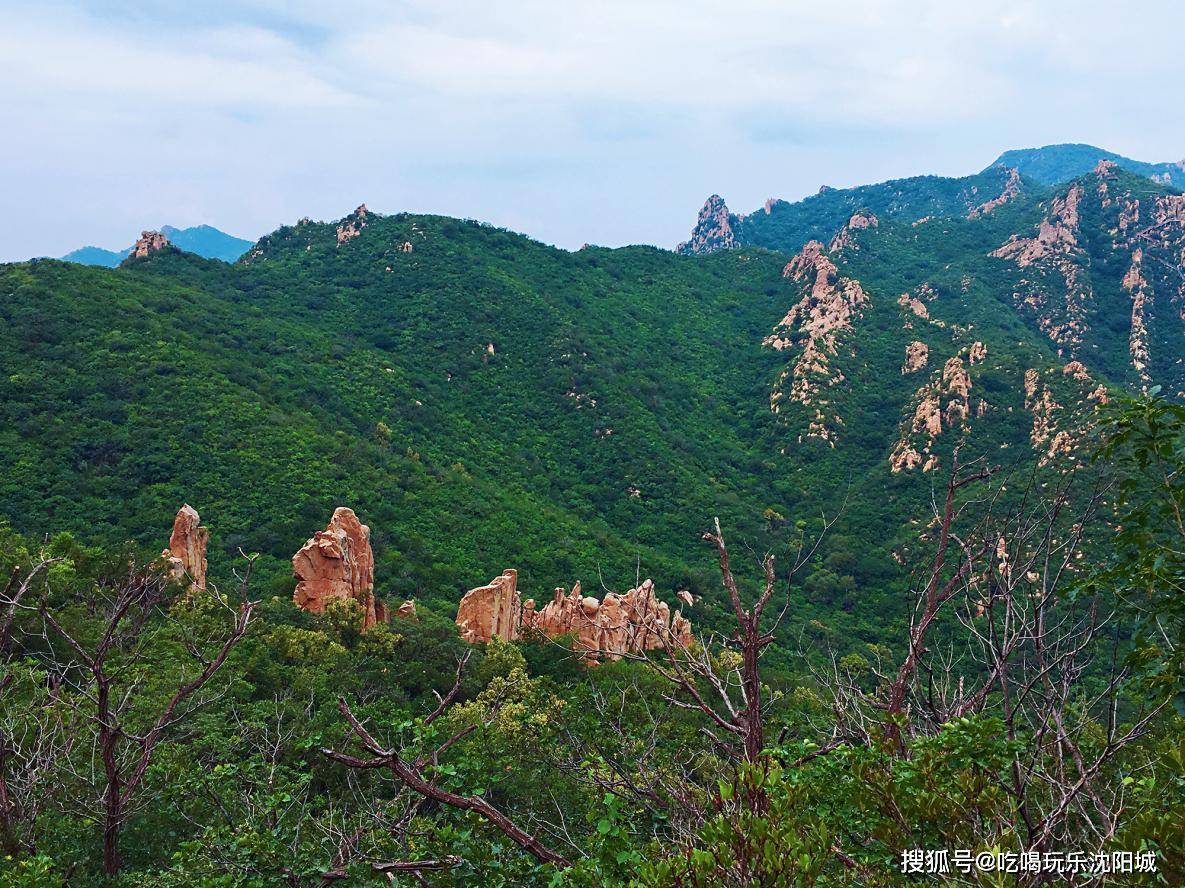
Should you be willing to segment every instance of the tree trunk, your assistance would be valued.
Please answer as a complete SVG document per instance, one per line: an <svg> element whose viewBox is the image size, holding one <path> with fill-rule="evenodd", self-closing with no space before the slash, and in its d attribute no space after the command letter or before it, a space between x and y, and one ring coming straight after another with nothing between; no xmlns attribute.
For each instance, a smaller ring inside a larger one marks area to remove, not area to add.
<svg viewBox="0 0 1185 888"><path fill-rule="evenodd" d="M106 778L106 788L104 794L104 805L105 813L103 833L103 848L104 872L109 876L116 876L120 871L122 863L119 851L119 839L124 815L121 778L117 757L118 734L110 722L110 688L106 676L97 675L97 696L101 754Z"/></svg>

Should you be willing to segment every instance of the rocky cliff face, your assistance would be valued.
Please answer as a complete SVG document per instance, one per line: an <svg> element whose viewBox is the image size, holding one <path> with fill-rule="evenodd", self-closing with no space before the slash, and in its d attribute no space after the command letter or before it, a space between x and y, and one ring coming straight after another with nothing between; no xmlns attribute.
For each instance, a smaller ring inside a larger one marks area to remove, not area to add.
<svg viewBox="0 0 1185 888"><path fill-rule="evenodd" d="M158 252L171 245L165 234L159 231L143 231L140 237L134 244L129 255L130 258L146 258L153 253Z"/></svg>
<svg viewBox="0 0 1185 888"><path fill-rule="evenodd" d="M794 354L787 368L779 374L770 396L771 410L780 413L783 399L809 407L812 414L805 435L823 440L834 446L835 435L843 421L829 407L828 399L824 395L825 389L843 381L843 374L832 366L831 359L837 355L841 336L851 331L868 299L858 281L839 275L837 267L819 241L811 241L784 267L783 276L800 285L803 295L763 342L768 347Z"/></svg>
<svg viewBox="0 0 1185 888"><path fill-rule="evenodd" d="M903 376L925 368L928 362L928 347L925 343L918 341L913 341L906 348L905 360L901 370Z"/></svg>
<svg viewBox="0 0 1185 888"><path fill-rule="evenodd" d="M858 243L855 232L878 227L879 221L876 215L866 212L859 212L852 215L847 223L834 237L828 247L830 253L837 254L847 250L858 250Z"/></svg>
<svg viewBox="0 0 1185 888"><path fill-rule="evenodd" d="M366 226L369 212L365 204L361 204L353 213L342 220L336 228L336 240L339 247L348 242L352 239L361 235L362 231Z"/></svg>
<svg viewBox="0 0 1185 888"><path fill-rule="evenodd" d="M935 450L936 442L945 431L966 430L973 416L982 416L987 410L987 403L981 399L973 405L971 396L972 384L969 368L986 357L986 349L981 342L976 342L967 349L947 360L940 372L935 372L929 381L916 391L913 415L905 426L889 458L891 471L897 473L921 467L925 473L939 467L939 458Z"/></svg>
<svg viewBox="0 0 1185 888"><path fill-rule="evenodd" d="M713 194L708 198L700 212L697 223L688 241L680 244L676 248L677 252L687 255L707 254L719 250L732 249L740 246L732 227L733 218L723 199L719 195Z"/></svg>
<svg viewBox="0 0 1185 888"><path fill-rule="evenodd" d="M345 507L338 507L324 531L316 532L292 558L293 572L297 580L293 601L300 607L313 613L322 613L331 600L345 599L357 602L363 613L363 631L378 623L378 611L373 591L374 563L369 527L361 523L353 511Z"/></svg>
<svg viewBox="0 0 1185 888"><path fill-rule="evenodd" d="M523 606L517 588L517 570L507 569L489 584L469 590L461 599L456 620L463 639L470 643L487 643L495 636L508 641L519 637Z"/></svg>
<svg viewBox="0 0 1185 888"><path fill-rule="evenodd" d="M202 590L206 589L207 567L207 548L209 537L209 530L200 524L200 515L190 506L185 503L177 513L168 547L162 553L172 576L179 580L189 577L193 590Z"/></svg>
<svg viewBox="0 0 1185 888"><path fill-rule="evenodd" d="M575 636L574 647L590 664L603 659L620 659L623 655L657 649L670 645L687 646L692 642L691 624L679 610L672 615L669 605L658 600L650 579L623 594L607 593L603 599L583 595L578 581L569 592L557 587L551 601L538 610L534 598L523 602L517 588L517 572L507 570L490 584L469 591L461 600L456 620L463 639L471 643L489 642L494 636L510 641L535 632L550 637L571 634Z"/></svg>
<svg viewBox="0 0 1185 888"><path fill-rule="evenodd" d="M1022 193L1022 185L1020 175L1016 169L1008 169L1006 178L1000 195L977 206L968 214L968 218L975 219L989 214L1000 207L1018 198Z"/></svg>
<svg viewBox="0 0 1185 888"><path fill-rule="evenodd" d="M1013 262L1022 274L1013 298L1022 315L1032 320L1068 359L1097 360L1099 347L1122 322L1115 314L1126 299L1128 361L1139 383L1182 381L1171 355L1182 345L1182 329L1162 324L1159 335L1154 331L1156 316L1185 318L1185 197L1155 193L1145 181L1118 170L1114 162L1103 160L1088 174L1054 197L1034 234L1015 234L990 255ZM1165 352L1156 369L1158 348Z"/></svg>

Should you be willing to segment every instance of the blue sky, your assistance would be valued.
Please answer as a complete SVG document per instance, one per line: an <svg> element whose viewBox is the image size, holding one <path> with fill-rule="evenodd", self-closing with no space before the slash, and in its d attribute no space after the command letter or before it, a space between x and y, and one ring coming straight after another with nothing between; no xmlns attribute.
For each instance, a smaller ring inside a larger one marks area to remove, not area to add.
<svg viewBox="0 0 1185 888"><path fill-rule="evenodd" d="M252 239L300 216L336 220L362 201L378 212L425 211L482 219L559 245L648 243L670 246L686 235L705 196L718 191L735 211L752 211L769 195L793 200L819 190L923 173L962 175L986 166L1002 149L1068 141L1089 142L1147 161L1184 157L1185 6L1174 2L783 2L660 0L449 2L155 2L19 3L0 0L0 260L60 254L83 244L125 247L143 227L207 223Z"/></svg>

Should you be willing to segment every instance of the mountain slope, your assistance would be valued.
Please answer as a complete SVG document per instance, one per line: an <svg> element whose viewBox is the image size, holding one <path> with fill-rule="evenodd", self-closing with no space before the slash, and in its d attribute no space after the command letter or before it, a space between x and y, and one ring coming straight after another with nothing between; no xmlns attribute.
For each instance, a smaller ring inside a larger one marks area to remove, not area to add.
<svg viewBox="0 0 1185 888"><path fill-rule="evenodd" d="M0 267L0 358L11 371L0 397L0 515L29 534L67 528L91 540L134 539L157 552L176 507L191 502L213 530L211 569L224 574L238 548L261 551L260 576L280 595L291 594L289 557L338 505L351 505L373 529L379 593L452 607L462 591L513 565L535 597L577 578L622 587L641 569L669 593L684 587L705 598L696 620L709 626L723 602L699 534L713 515L757 550L818 527L818 514L844 514L802 576L801 615L824 619L848 638L874 640L899 610L906 557L954 447L1016 467L1056 472L1080 457L1097 407L1111 387L1182 386L1182 293L1173 268L1185 263L1180 198L1154 183L1105 166L1053 193L1029 193L1017 178L989 178L1001 191L939 181L948 215L920 221L887 191L875 194L889 213L854 212L828 241L811 240L794 255L743 247L692 258L649 248L558 250L489 226L434 216L377 216L361 208L335 224L303 222L274 231L233 266L167 248L106 271L48 260ZM1009 180L1023 187L999 201Z"/></svg>
<svg viewBox="0 0 1185 888"><path fill-rule="evenodd" d="M167 225L160 229L177 248L205 258L234 262L252 246L253 242L227 234L209 225L203 225L182 229ZM92 246L87 246L73 251L61 257L63 261L114 268L130 254L132 247L117 252Z"/></svg>
<svg viewBox="0 0 1185 888"><path fill-rule="evenodd" d="M689 255L705 254L716 250L752 246L794 253L811 239L829 242L854 212L868 210L882 219L912 222L927 218L989 214L997 207L1023 196L1039 193L1041 188L1005 170L992 168L977 175L958 179L929 176L904 179L847 189L823 189L818 194L793 203L770 198L762 209L746 215L732 214L718 194L710 197L701 211L696 227L689 240L676 248L678 252Z"/></svg>
<svg viewBox="0 0 1185 888"><path fill-rule="evenodd" d="M118 252L93 246L87 246L72 251L61 257L62 261L80 264L114 268L132 251L130 247Z"/></svg>
<svg viewBox="0 0 1185 888"><path fill-rule="evenodd" d="M1022 175L1047 185L1062 184L1092 171L1102 159L1113 162L1120 168L1177 188L1185 188L1185 161L1170 163L1148 163L1136 160L1086 144L1059 144L1036 148L1009 150L1000 155L987 170L1001 167L1017 169Z"/></svg>
<svg viewBox="0 0 1185 888"><path fill-rule="evenodd" d="M251 241L228 234L208 225L201 225L183 229L165 225L161 230L168 238L170 242L180 249L208 259L217 259L227 262L234 262L250 249L252 245Z"/></svg>

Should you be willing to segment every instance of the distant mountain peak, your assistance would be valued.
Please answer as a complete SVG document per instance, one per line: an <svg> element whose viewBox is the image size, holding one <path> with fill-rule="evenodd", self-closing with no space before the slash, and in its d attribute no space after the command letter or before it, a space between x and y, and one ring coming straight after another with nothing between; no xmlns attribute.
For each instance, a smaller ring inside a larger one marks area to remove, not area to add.
<svg viewBox="0 0 1185 888"><path fill-rule="evenodd" d="M713 194L708 197L699 214L697 223L688 241L677 245L676 251L685 255L704 254L720 250L733 249L741 245L732 229L733 217L723 198L718 194ZM767 215L774 203L772 198L766 204Z"/></svg>
<svg viewBox="0 0 1185 888"><path fill-rule="evenodd" d="M252 246L252 242L226 233L207 224L182 229L171 225L163 225L158 229L142 232L140 241L151 233L163 238L167 244L205 258L234 262ZM61 257L65 261L81 264L114 267L136 250L140 240L137 245L116 251L89 246L72 251Z"/></svg>
<svg viewBox="0 0 1185 888"><path fill-rule="evenodd" d="M722 197L713 193L705 203L689 239L675 248L677 252L692 255L753 246L794 254L812 239L828 244L851 220L854 214L871 214L883 221L893 220L911 222L929 218L960 217L979 218L1033 191L1035 186L1014 170L993 167L973 176L958 178L922 176L842 189L824 187L816 194L794 202L770 198L758 210L748 214L731 213Z"/></svg>
<svg viewBox="0 0 1185 888"><path fill-rule="evenodd" d="M1185 161L1154 163L1135 160L1092 145L1081 143L1062 143L1033 148L1008 150L1001 154L988 168L1013 167L1025 176L1047 185L1058 185L1091 172L1100 161L1107 161L1121 168L1159 183L1185 189Z"/></svg>

